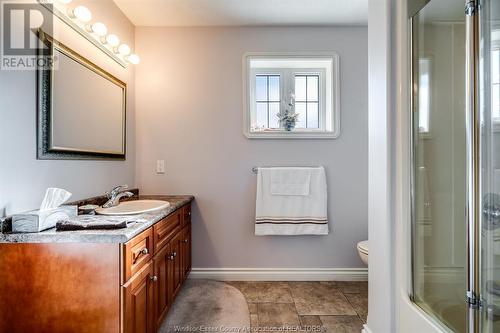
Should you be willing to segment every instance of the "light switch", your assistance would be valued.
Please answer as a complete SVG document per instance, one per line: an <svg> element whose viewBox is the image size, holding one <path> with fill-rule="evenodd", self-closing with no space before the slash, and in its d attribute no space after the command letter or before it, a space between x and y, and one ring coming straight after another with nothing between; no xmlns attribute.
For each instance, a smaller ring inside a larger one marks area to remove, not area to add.
<svg viewBox="0 0 500 333"><path fill-rule="evenodd" d="M165 172L165 160L157 160L156 171L157 174L164 174Z"/></svg>

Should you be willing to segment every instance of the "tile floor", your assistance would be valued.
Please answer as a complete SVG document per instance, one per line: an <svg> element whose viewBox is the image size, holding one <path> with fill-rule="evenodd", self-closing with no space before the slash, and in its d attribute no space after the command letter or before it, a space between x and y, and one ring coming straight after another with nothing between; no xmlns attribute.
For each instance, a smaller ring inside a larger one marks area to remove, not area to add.
<svg viewBox="0 0 500 333"><path fill-rule="evenodd" d="M282 330L288 326L291 330L298 327L310 332L345 333L359 333L362 329L367 317L368 307L368 282L346 282L336 281L334 282L227 282L243 292L248 304L251 318L251 325L253 329L259 328L259 331L271 330Z"/></svg>

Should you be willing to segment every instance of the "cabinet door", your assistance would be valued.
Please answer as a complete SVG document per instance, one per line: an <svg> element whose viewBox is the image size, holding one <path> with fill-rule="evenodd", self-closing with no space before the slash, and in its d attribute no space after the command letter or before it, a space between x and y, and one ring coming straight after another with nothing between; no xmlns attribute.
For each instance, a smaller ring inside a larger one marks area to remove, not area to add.
<svg viewBox="0 0 500 333"><path fill-rule="evenodd" d="M186 232L187 228L185 227L181 230L180 256L181 276L181 279L183 282L186 276L185 274L186 270L186 262L187 264L186 257L186 243L187 245Z"/></svg>
<svg viewBox="0 0 500 333"><path fill-rule="evenodd" d="M171 250L173 258L173 270L172 285L173 297L175 298L180 288L182 281L183 274L182 263L181 246L182 248L183 233L179 232L172 240L170 244L171 246Z"/></svg>
<svg viewBox="0 0 500 333"><path fill-rule="evenodd" d="M161 324L161 323L169 309L172 301L172 293L171 286L172 274L173 258L171 254L171 247L169 243L157 253L153 259L154 273L153 281L154 281L154 295L155 323L157 330Z"/></svg>
<svg viewBox="0 0 500 333"><path fill-rule="evenodd" d="M189 223L183 230L183 234L182 247L183 247L182 254L182 260L183 276L184 280L188 275L191 268L191 227Z"/></svg>
<svg viewBox="0 0 500 333"><path fill-rule="evenodd" d="M191 270L191 252L193 249L192 250L191 233L191 223L189 223L186 229L186 241L187 239L186 246L186 278Z"/></svg>
<svg viewBox="0 0 500 333"><path fill-rule="evenodd" d="M190 223L191 221L191 204L186 204L182 209L183 218L182 219L183 221L182 226L184 226Z"/></svg>
<svg viewBox="0 0 500 333"><path fill-rule="evenodd" d="M151 262L149 262L126 283L122 288L124 312L123 325L123 331L127 333L152 333L155 331L154 318L154 305L152 273L153 273L153 266Z"/></svg>

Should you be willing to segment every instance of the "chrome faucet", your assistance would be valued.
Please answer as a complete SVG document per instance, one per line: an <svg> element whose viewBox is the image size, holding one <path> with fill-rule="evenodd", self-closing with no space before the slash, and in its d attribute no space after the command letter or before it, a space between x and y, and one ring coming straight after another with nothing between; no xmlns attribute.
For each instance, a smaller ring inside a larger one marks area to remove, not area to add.
<svg viewBox="0 0 500 333"><path fill-rule="evenodd" d="M119 185L114 188L109 192L106 193L107 198L108 196L108 201L101 207L106 208L110 208L118 205L120 201L121 198L126 197L131 197L134 195L133 193L128 191L123 191L127 189L128 189L128 185Z"/></svg>

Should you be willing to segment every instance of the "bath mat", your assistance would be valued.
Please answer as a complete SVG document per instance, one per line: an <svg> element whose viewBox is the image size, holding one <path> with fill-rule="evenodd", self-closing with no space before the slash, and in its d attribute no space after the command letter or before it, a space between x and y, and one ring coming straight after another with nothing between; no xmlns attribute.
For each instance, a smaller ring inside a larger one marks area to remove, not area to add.
<svg viewBox="0 0 500 333"><path fill-rule="evenodd" d="M249 329L250 323L250 317L247 303L242 293L234 287L222 282L207 280L196 280L188 279L183 286L166 318L159 329L159 333L184 332L202 332L206 333L215 332L243 332Z"/></svg>

